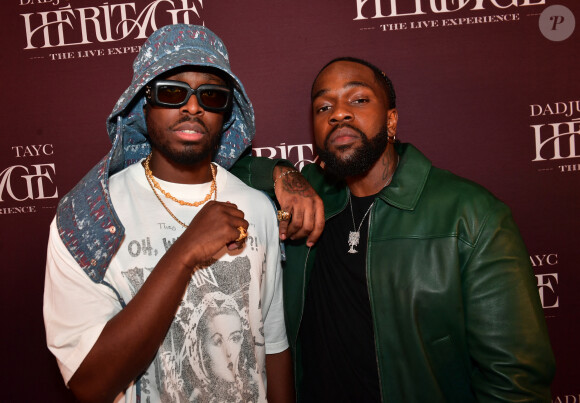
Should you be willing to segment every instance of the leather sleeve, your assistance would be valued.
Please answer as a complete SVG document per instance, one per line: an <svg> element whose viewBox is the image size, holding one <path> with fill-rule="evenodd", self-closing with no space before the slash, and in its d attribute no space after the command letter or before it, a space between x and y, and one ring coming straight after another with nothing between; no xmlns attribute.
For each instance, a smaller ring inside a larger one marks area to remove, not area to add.
<svg viewBox="0 0 580 403"><path fill-rule="evenodd" d="M555 361L550 344L543 311L541 306L535 278L527 251L508 207L498 201L482 223L471 254L464 268L463 279L463 289L466 312L468 346L474 365L471 384L479 402L515 401L520 402L550 402L550 386L555 370Z"/></svg>
<svg viewBox="0 0 580 403"><path fill-rule="evenodd" d="M292 167L293 165L288 161L281 159L272 159L264 157L259 157L251 156L251 151L247 152L237 160L229 171L250 187L260 190L265 191L269 196L274 197L273 186L273 171L275 166L280 164Z"/></svg>

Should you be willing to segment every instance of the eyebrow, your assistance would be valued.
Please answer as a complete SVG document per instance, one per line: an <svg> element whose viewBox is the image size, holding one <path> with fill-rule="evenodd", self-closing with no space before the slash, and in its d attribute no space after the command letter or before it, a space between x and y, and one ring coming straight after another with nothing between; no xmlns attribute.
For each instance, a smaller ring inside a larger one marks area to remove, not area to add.
<svg viewBox="0 0 580 403"><path fill-rule="evenodd" d="M212 81L218 83L218 85L228 86L228 81L224 78L216 74L206 71L200 71L199 73L202 77L204 79L208 81ZM184 82L182 77L178 77L173 79L173 81L177 81ZM177 76L178 76L182 73L178 73Z"/></svg>
<svg viewBox="0 0 580 403"><path fill-rule="evenodd" d="M365 82L359 81L348 81L342 88L363 87L371 89L373 88L370 85ZM313 94L311 99L313 100L317 98L322 96L330 91L329 89L322 89Z"/></svg>
<svg viewBox="0 0 580 403"><path fill-rule="evenodd" d="M209 81L214 81L219 82L224 84L222 85L227 85L227 81L219 75L207 72L202 72L202 75Z"/></svg>

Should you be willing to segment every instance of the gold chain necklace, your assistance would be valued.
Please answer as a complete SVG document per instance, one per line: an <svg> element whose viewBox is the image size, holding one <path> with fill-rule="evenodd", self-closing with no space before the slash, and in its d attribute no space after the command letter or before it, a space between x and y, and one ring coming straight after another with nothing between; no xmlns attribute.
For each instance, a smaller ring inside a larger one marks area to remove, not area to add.
<svg viewBox="0 0 580 403"><path fill-rule="evenodd" d="M145 171L146 176L149 181L166 197L182 205L197 207L203 204L209 200L216 191L216 171L214 165L210 163L210 165L212 176L212 181L210 191L203 200L195 202L189 202L178 199L173 196L168 192L162 189L159 184L154 177L151 170L149 166L151 155L150 153L145 160L143 164Z"/></svg>
<svg viewBox="0 0 580 403"><path fill-rule="evenodd" d="M150 153L142 164L145 170L146 178L153 192L166 211L170 214L171 217L181 225L187 229L188 225L179 220L170 210L160 197L156 190L156 188L166 197L182 205L197 207L203 204L209 200L213 193L214 197L214 201L217 197L216 170L214 165L210 163L210 165L212 176L212 181L210 191L204 200L192 203L180 200L176 198L161 188L159 184L155 179L149 166L149 162L151 157Z"/></svg>

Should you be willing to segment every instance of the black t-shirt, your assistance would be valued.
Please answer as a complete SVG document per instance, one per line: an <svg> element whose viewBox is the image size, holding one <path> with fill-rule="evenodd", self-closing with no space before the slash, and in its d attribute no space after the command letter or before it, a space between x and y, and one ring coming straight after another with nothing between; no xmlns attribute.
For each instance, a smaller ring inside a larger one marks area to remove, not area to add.
<svg viewBox="0 0 580 403"><path fill-rule="evenodd" d="M375 198L375 195L361 198L352 196L352 215L350 205L341 213L327 221L323 235L319 241L315 264L308 287L304 312L300 333L304 374L301 390L302 395L307 402L380 402L380 395L377 364L366 274L366 251L367 247L369 214L365 215ZM349 253L349 233L353 230L353 214L357 230L364 216L360 231L360 242L355 248L359 253Z"/></svg>

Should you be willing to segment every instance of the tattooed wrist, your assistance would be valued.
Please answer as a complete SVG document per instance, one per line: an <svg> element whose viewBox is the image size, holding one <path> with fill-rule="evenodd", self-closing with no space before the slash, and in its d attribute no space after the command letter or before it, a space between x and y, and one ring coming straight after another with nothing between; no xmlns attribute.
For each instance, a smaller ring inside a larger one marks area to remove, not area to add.
<svg viewBox="0 0 580 403"><path fill-rule="evenodd" d="M273 183L274 192L276 189L276 185L278 181L282 179L286 176L292 174L299 174L299 171L289 168L291 169L284 170L274 181L274 185Z"/></svg>
<svg viewBox="0 0 580 403"><path fill-rule="evenodd" d="M295 175L285 176L282 180L282 185L285 191L292 194L299 194L300 196L310 198L314 196L314 192L312 188L305 178L301 175Z"/></svg>

